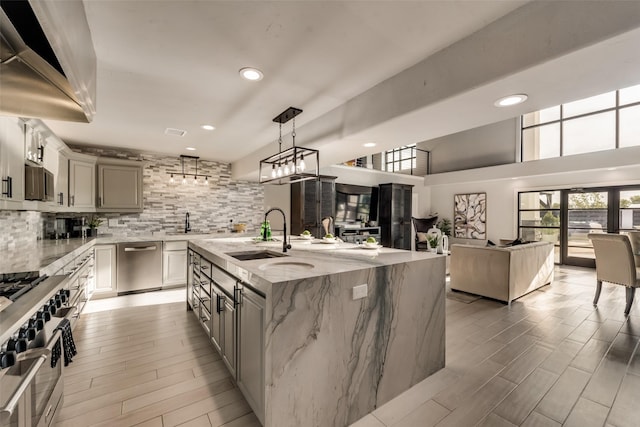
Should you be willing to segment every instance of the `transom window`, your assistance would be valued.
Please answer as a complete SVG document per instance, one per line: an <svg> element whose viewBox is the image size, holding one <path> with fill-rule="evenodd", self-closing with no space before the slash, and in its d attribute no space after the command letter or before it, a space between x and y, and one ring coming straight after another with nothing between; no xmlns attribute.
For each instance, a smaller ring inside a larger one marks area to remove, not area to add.
<svg viewBox="0 0 640 427"><path fill-rule="evenodd" d="M410 145L402 146L385 152L385 170L388 172L396 172L414 169L416 168L416 147L415 143Z"/></svg>
<svg viewBox="0 0 640 427"><path fill-rule="evenodd" d="M640 145L640 85L630 87L598 95L523 115L521 122L522 161L536 160Z"/></svg>

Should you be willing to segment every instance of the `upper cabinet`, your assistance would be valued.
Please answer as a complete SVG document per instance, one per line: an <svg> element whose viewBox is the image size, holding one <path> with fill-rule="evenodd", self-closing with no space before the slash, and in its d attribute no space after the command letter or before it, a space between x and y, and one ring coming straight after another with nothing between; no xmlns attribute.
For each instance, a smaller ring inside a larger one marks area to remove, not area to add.
<svg viewBox="0 0 640 427"><path fill-rule="evenodd" d="M291 184L291 203L290 208L291 222L290 231L293 236L301 233L306 230L309 230L313 236L319 238L324 236L324 230L321 224L322 219L326 217L333 217L335 214L335 181L336 177L330 176L320 176L318 180L308 180Z"/></svg>
<svg viewBox="0 0 640 427"><path fill-rule="evenodd" d="M73 157L69 159L69 207L74 211L90 212L95 211L96 190L95 169L95 157L89 156L80 156L73 152Z"/></svg>
<svg viewBox="0 0 640 427"><path fill-rule="evenodd" d="M0 188L0 209L20 209L22 201L24 200L24 123L21 119L13 117L0 117Z"/></svg>
<svg viewBox="0 0 640 427"><path fill-rule="evenodd" d="M119 161L112 159L106 159L100 158L97 165L98 171L98 188L97 211L102 212L141 212L143 208L142 183L143 168L140 162L128 161Z"/></svg>

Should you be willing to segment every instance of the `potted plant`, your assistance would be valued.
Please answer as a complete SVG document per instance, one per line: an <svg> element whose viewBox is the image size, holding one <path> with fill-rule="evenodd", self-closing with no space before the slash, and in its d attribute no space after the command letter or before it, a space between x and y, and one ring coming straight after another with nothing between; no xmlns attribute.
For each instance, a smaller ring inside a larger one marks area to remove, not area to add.
<svg viewBox="0 0 640 427"><path fill-rule="evenodd" d="M427 239L430 251L435 253L439 242L439 237L436 235L427 235Z"/></svg>
<svg viewBox="0 0 640 427"><path fill-rule="evenodd" d="M437 222L436 227L437 228L441 230L442 234L450 237L451 235L451 224L452 226L451 220L450 220L446 218L442 218L441 220Z"/></svg>
<svg viewBox="0 0 640 427"><path fill-rule="evenodd" d="M88 229L87 233L87 237L96 237L97 235L97 228L103 223L102 219L96 216L92 216L92 217L88 224L89 229Z"/></svg>

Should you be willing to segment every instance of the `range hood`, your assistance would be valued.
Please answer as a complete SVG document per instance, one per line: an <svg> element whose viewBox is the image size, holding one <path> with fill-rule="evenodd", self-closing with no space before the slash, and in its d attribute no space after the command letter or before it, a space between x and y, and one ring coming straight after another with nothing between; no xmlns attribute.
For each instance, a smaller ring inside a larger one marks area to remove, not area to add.
<svg viewBox="0 0 640 427"><path fill-rule="evenodd" d="M82 0L53 1L47 0L0 0L0 115L7 115L89 123L95 114L96 58Z"/></svg>

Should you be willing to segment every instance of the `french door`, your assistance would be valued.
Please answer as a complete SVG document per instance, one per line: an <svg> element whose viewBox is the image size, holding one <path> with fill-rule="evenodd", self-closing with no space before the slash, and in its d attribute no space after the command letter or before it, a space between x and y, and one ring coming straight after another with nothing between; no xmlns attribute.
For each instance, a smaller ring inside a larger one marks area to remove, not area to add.
<svg viewBox="0 0 640 427"><path fill-rule="evenodd" d="M617 232L614 217L614 207L615 203L614 196L616 192L606 188L598 189L591 188L587 190L562 190L561 229L561 257L563 264L590 267L595 267L595 257L592 243L588 238L588 233L598 233Z"/></svg>
<svg viewBox="0 0 640 427"><path fill-rule="evenodd" d="M592 244L588 237L588 233L625 233L632 230L640 230L640 185L632 186L607 187L524 192L519 193L519 236L525 240L550 241L555 245L555 261L560 264L591 267L595 267L595 258Z"/></svg>

